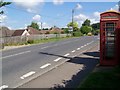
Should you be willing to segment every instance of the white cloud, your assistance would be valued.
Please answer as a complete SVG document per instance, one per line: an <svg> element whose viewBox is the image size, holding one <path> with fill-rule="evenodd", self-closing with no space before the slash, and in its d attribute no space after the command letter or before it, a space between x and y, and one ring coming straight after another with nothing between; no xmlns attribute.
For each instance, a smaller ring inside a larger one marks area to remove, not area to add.
<svg viewBox="0 0 120 90"><path fill-rule="evenodd" d="M42 5L44 2L44 0L13 0L14 3L19 6L26 9L27 11L31 13L32 11L32 13L36 11L34 10L38 9L35 7Z"/></svg>
<svg viewBox="0 0 120 90"><path fill-rule="evenodd" d="M83 21L87 19L88 17L87 16L83 14L79 14L79 15L74 16L74 20L77 21L83 20L81 21Z"/></svg>
<svg viewBox="0 0 120 90"><path fill-rule="evenodd" d="M96 20L100 20L100 12L94 12L93 15Z"/></svg>
<svg viewBox="0 0 120 90"><path fill-rule="evenodd" d="M44 22L42 24L42 28L51 28L51 26ZM38 22L39 27L41 28L41 22Z"/></svg>
<svg viewBox="0 0 120 90"><path fill-rule="evenodd" d="M7 16L5 15L1 15L0 18L0 22L4 22L7 18Z"/></svg>
<svg viewBox="0 0 120 90"><path fill-rule="evenodd" d="M32 18L33 20L34 21L40 21L41 17L40 15L36 15Z"/></svg>
<svg viewBox="0 0 120 90"><path fill-rule="evenodd" d="M53 0L53 4L58 5L65 3L64 2L64 0Z"/></svg>
<svg viewBox="0 0 120 90"><path fill-rule="evenodd" d="M118 11L119 6L117 5L116 5L109 10L113 10Z"/></svg>
<svg viewBox="0 0 120 90"><path fill-rule="evenodd" d="M76 7L76 9L82 9L82 6L78 3Z"/></svg>

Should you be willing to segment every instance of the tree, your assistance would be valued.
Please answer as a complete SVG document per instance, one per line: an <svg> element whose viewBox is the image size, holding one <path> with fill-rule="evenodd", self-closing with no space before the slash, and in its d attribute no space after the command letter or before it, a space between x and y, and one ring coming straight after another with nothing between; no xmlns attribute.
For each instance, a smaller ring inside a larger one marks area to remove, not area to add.
<svg viewBox="0 0 120 90"><path fill-rule="evenodd" d="M80 29L83 34L87 34L92 31L92 28L89 26L82 26L81 29Z"/></svg>
<svg viewBox="0 0 120 90"><path fill-rule="evenodd" d="M91 23L89 19L86 19L82 25L83 26L90 26L90 22Z"/></svg>
<svg viewBox="0 0 120 90"><path fill-rule="evenodd" d="M3 2L3 0L1 0L0 3L0 8L7 5L11 4L13 2ZM0 10L0 14L4 14L4 13L3 9L1 12Z"/></svg>
<svg viewBox="0 0 120 90"><path fill-rule="evenodd" d="M68 29L69 27L73 27L73 32L76 31L78 31L79 30L78 25L76 22L71 23L73 22L71 22L67 24Z"/></svg>
<svg viewBox="0 0 120 90"><path fill-rule="evenodd" d="M100 29L100 23L95 23L91 25L92 27L92 32L95 36L96 35L99 33Z"/></svg>
<svg viewBox="0 0 120 90"><path fill-rule="evenodd" d="M35 29L39 30L39 26L36 22L32 22L30 26L29 24L29 27L33 27Z"/></svg>

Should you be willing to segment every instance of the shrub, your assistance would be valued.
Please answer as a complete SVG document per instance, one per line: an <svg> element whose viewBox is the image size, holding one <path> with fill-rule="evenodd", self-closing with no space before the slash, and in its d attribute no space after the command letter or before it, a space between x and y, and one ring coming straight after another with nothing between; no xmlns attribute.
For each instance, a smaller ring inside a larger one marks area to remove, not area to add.
<svg viewBox="0 0 120 90"><path fill-rule="evenodd" d="M28 40L27 43L29 44L33 44L34 42L34 40Z"/></svg>

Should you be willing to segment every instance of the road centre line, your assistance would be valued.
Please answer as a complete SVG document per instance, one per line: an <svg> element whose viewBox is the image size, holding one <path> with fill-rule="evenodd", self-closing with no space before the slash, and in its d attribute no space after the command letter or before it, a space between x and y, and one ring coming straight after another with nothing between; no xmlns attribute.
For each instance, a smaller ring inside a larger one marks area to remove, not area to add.
<svg viewBox="0 0 120 90"><path fill-rule="evenodd" d="M48 63L40 67L42 69L47 67L51 65L52 64Z"/></svg>
<svg viewBox="0 0 120 90"><path fill-rule="evenodd" d="M63 56L66 56L71 55L68 53Z"/></svg>
<svg viewBox="0 0 120 90"><path fill-rule="evenodd" d="M76 50L72 50L74 51L70 51L74 53Z"/></svg>
<svg viewBox="0 0 120 90"><path fill-rule="evenodd" d="M2 57L1 56L2 59L10 57L19 55L31 52L32 51L26 51L22 52L15 54Z"/></svg>
<svg viewBox="0 0 120 90"><path fill-rule="evenodd" d="M6 85L2 85L1 87L0 85L0 90L2 90L6 88L8 88L8 86Z"/></svg>
<svg viewBox="0 0 120 90"><path fill-rule="evenodd" d="M60 60L61 59L63 59L61 57L54 60L56 62Z"/></svg>
<svg viewBox="0 0 120 90"><path fill-rule="evenodd" d="M80 50L80 48L77 48L77 50Z"/></svg>
<svg viewBox="0 0 120 90"><path fill-rule="evenodd" d="M36 73L33 71L30 72L26 74L19 78L24 79L25 79L25 78L30 76Z"/></svg>

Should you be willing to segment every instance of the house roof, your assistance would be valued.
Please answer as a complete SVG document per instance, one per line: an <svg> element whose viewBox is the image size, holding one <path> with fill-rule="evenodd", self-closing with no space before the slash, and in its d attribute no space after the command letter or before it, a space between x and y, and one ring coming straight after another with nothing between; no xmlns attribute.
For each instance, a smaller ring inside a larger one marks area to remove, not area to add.
<svg viewBox="0 0 120 90"><path fill-rule="evenodd" d="M26 29L22 29L20 30L15 30L15 31L12 36L21 36L25 30Z"/></svg>
<svg viewBox="0 0 120 90"><path fill-rule="evenodd" d="M40 31L37 30L31 27L28 27L27 30L29 34L33 35L40 34Z"/></svg>
<svg viewBox="0 0 120 90"><path fill-rule="evenodd" d="M7 37L12 36L12 35L15 31L16 30L11 30L6 27L0 27L0 37Z"/></svg>

